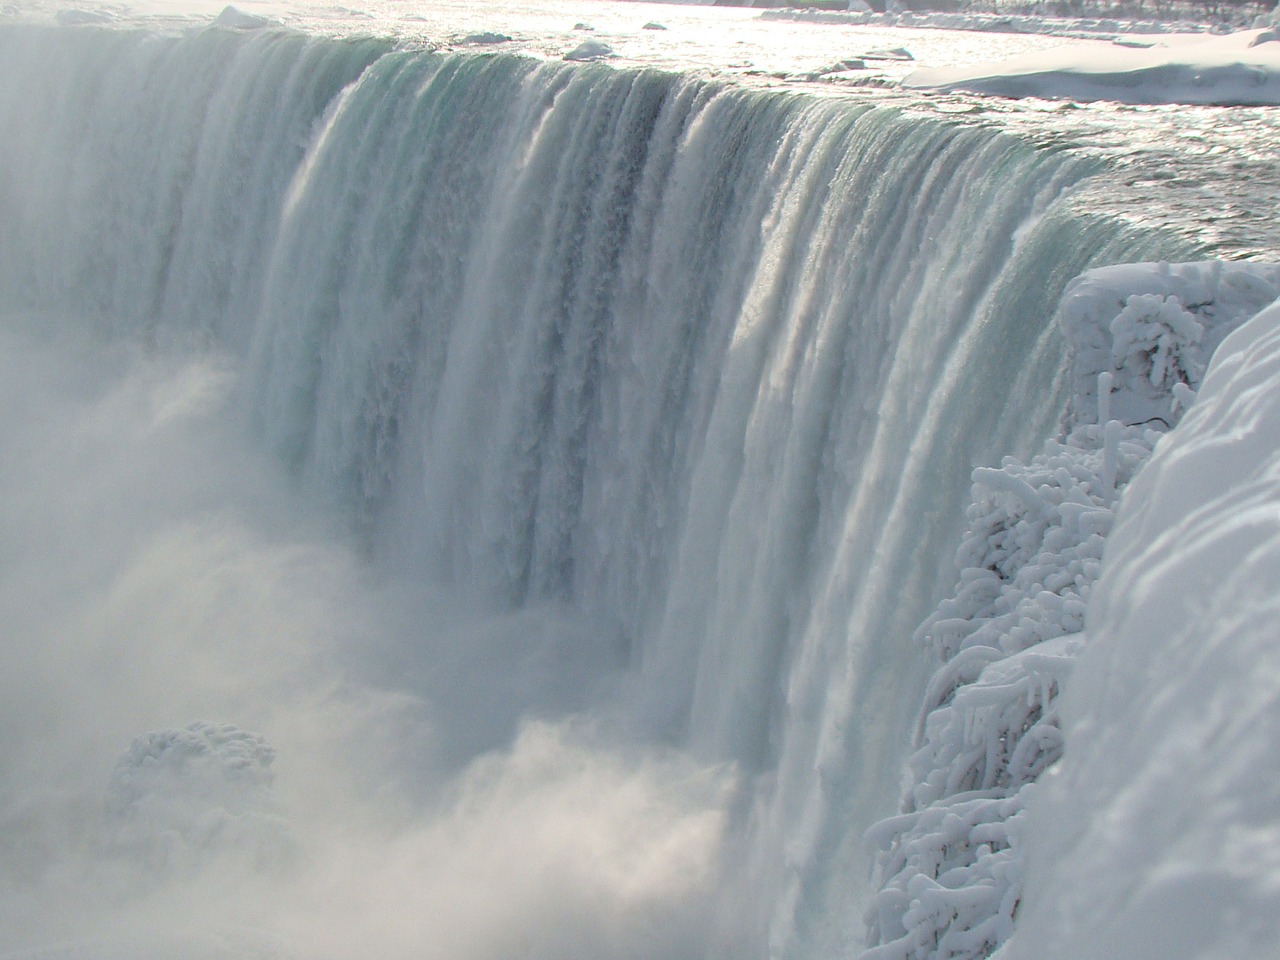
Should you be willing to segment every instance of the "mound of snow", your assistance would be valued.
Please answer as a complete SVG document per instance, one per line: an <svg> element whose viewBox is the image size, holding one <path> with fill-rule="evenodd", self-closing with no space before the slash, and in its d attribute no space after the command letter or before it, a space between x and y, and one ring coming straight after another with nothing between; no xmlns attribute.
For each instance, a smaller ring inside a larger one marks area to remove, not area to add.
<svg viewBox="0 0 1280 960"><path fill-rule="evenodd" d="M137 737L115 767L107 788L105 802L109 850L132 857L157 874L195 872L208 861L231 857L259 867L280 864L289 851L289 834L272 801L274 751L263 737L232 726L196 722L182 729L161 730Z"/></svg>
<svg viewBox="0 0 1280 960"><path fill-rule="evenodd" d="M919 70L903 79L903 87L925 90L958 91L1013 98L1068 99L1083 102L1106 100L1137 104L1179 103L1184 104L1248 105L1280 105L1280 40L1271 29L1256 29L1220 37L1170 36L1148 46L1097 43L1023 56L997 64Z"/></svg>
<svg viewBox="0 0 1280 960"><path fill-rule="evenodd" d="M1199 386L1208 360L1225 337L1280 296L1280 265L1212 262L1185 264L1128 264L1089 270L1066 286L1057 319L1070 351L1071 398L1068 414L1073 422L1097 422L1099 374L1110 374L1111 395L1105 406L1111 416L1128 424L1148 423L1172 425Z"/></svg>
<svg viewBox="0 0 1280 960"><path fill-rule="evenodd" d="M494 32L483 32L466 35L457 42L461 45L490 45L504 43L512 40L511 36L505 34Z"/></svg>
<svg viewBox="0 0 1280 960"><path fill-rule="evenodd" d="M915 59L908 49L901 47L885 48L869 50L859 55L862 60L879 60L909 62Z"/></svg>
<svg viewBox="0 0 1280 960"><path fill-rule="evenodd" d="M273 21L268 18L248 13L229 5L225 7L214 21L215 25L227 28L241 30L254 30L273 25Z"/></svg>
<svg viewBox="0 0 1280 960"><path fill-rule="evenodd" d="M847 59L817 69L807 74L803 75L804 79L812 81L837 76L841 74L865 70L866 66L865 62L859 59Z"/></svg>

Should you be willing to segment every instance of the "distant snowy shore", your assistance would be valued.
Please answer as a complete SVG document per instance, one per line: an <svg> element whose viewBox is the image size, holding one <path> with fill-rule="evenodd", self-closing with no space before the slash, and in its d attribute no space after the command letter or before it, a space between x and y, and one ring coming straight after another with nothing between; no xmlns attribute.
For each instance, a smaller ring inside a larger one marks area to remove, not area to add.
<svg viewBox="0 0 1280 960"><path fill-rule="evenodd" d="M1078 46L967 67L926 69L910 74L901 84L908 89L956 91L1015 98L1067 99L1082 102L1105 100L1134 104L1280 105L1280 35L1274 28L1262 28L1221 36L1170 34L1142 42L1116 40L1087 47Z"/></svg>

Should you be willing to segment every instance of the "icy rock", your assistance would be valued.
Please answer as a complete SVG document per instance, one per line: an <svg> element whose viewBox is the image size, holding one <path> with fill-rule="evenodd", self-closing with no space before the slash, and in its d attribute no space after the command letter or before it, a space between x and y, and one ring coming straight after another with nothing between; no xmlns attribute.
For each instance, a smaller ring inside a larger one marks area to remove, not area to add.
<svg viewBox="0 0 1280 960"><path fill-rule="evenodd" d="M897 48L888 48L871 50L860 55L862 60L905 61L913 61L914 57L907 49L899 47Z"/></svg>
<svg viewBox="0 0 1280 960"><path fill-rule="evenodd" d="M1147 424L1166 429L1175 424L1186 407L1173 392L1179 383L1193 394L1198 388L1208 361L1225 336L1280 296L1280 266L1270 264L1206 262L1171 264L1130 264L1089 270L1067 285L1058 313L1058 323L1071 349L1071 395L1065 426L1097 422L1099 373L1111 373L1110 415L1128 424Z"/></svg>
<svg viewBox="0 0 1280 960"><path fill-rule="evenodd" d="M663 31L669 29L664 25L655 21L650 21L644 25L642 29L646 30Z"/></svg>
<svg viewBox="0 0 1280 960"><path fill-rule="evenodd" d="M840 61L805 74L799 75L800 79L812 82L829 78L836 78L839 74L866 69L866 65L862 60L848 59Z"/></svg>
<svg viewBox="0 0 1280 960"><path fill-rule="evenodd" d="M504 34L493 32L482 32L467 35L457 42L464 45L492 45L511 41L512 37Z"/></svg>
<svg viewBox="0 0 1280 960"><path fill-rule="evenodd" d="M612 48L605 43L595 40L590 40L579 45L564 55L564 60L575 61L588 61L611 57L616 55Z"/></svg>
<svg viewBox="0 0 1280 960"><path fill-rule="evenodd" d="M231 726L196 722L184 728L156 731L136 737L114 769L106 791L105 804L109 850L136 860L155 874L192 874L209 861L230 858L257 867L277 865L287 860L290 844L287 828L275 809L272 795L274 751L262 736Z"/></svg>

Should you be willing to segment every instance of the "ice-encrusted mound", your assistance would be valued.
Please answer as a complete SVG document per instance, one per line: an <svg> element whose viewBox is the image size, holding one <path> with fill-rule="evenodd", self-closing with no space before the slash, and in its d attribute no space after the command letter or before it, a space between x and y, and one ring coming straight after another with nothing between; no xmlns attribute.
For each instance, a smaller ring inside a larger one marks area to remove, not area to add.
<svg viewBox="0 0 1280 960"><path fill-rule="evenodd" d="M1225 337L1280 296L1280 265L1212 261L1198 263L1125 264L1088 270L1066 286L1059 311L1059 324L1071 350L1071 399L1067 413L1070 422L1098 422L1098 374L1111 373L1112 394L1109 404L1110 415L1126 423L1152 422L1159 426L1175 423L1187 394L1177 388L1179 381L1194 393L1209 359Z"/></svg>
<svg viewBox="0 0 1280 960"><path fill-rule="evenodd" d="M65 9L58 11L55 17L57 23L62 26L97 26L115 23L116 18L110 11L101 10Z"/></svg>
<svg viewBox="0 0 1280 960"><path fill-rule="evenodd" d="M564 54L564 59L571 61L591 61L615 56L615 52L612 47L602 41L596 40L588 40Z"/></svg>
<svg viewBox="0 0 1280 960"><path fill-rule="evenodd" d="M960 573L955 592L918 629L915 642L928 644L943 663L928 686L900 815L884 820L868 834L881 848L881 887L868 912L869 947L862 960L956 960L989 956L1010 938L1022 893L1024 807L1039 777L1062 756L1064 741L1057 701L1086 642L1085 617L1090 591L1100 576L1104 543L1112 526L1119 495L1147 461L1156 442L1193 401L1212 349L1231 331L1276 297L1280 268L1270 265L1130 264L1086 272L1066 288L1057 319L1073 351L1073 393L1064 424L1067 433L1026 464L1007 457L999 469L976 469L968 530L956 557Z"/></svg>
<svg viewBox="0 0 1280 960"><path fill-rule="evenodd" d="M157 873L192 873L211 860L230 858L258 867L279 865L287 858L290 846L288 829L275 808L272 795L274 750L263 737L231 725L196 722L184 728L152 732L136 737L114 769L106 791L107 845L114 852L135 858Z"/></svg>
<svg viewBox="0 0 1280 960"><path fill-rule="evenodd" d="M961 571L956 590L920 628L915 641L928 644L945 661L928 688L902 814L881 822L870 835L884 850L880 867L883 885L868 914L870 948L863 960L985 957L1010 936L1021 887L1021 863L1014 836L1027 789L1063 750L1055 702L1080 647L1087 597L1100 571L1104 540L1111 527L1118 492L1148 458L1158 434L1151 429L1083 424L1063 441L1053 441L1026 465L1007 457L1000 468L974 471L974 502L968 511L969 528L956 557Z"/></svg>
<svg viewBox="0 0 1280 960"><path fill-rule="evenodd" d="M214 20L215 25L229 29L242 30L256 30L277 24L268 18L243 11L228 4Z"/></svg>

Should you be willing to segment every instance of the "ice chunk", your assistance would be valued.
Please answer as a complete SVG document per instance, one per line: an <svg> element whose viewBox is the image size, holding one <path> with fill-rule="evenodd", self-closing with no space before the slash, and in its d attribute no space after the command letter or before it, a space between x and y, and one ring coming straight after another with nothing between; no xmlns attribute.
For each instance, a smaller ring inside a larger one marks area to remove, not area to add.
<svg viewBox="0 0 1280 960"><path fill-rule="evenodd" d="M286 826L276 811L272 796L274 751L263 737L231 725L196 722L184 728L155 731L136 737L111 774L105 798L109 850L132 858L157 875L197 872L207 861L230 857L258 867L283 862L290 846Z"/></svg>
<svg viewBox="0 0 1280 960"><path fill-rule="evenodd" d="M115 18L109 11L99 10L68 9L59 11L56 15L57 22L62 26L95 25L107 24L115 22Z"/></svg>
<svg viewBox="0 0 1280 960"><path fill-rule="evenodd" d="M883 48L867 51L860 55L860 59L867 60L900 61L913 61L914 57L906 48L898 47L894 48Z"/></svg>
<svg viewBox="0 0 1280 960"><path fill-rule="evenodd" d="M478 33L469 34L457 41L460 45L492 45L511 41L512 37L501 33L491 32L482 32Z"/></svg>
<svg viewBox="0 0 1280 960"><path fill-rule="evenodd" d="M214 22L218 26L240 30L254 30L273 25L274 21L268 18L242 11L230 5L223 9Z"/></svg>
<svg viewBox="0 0 1280 960"><path fill-rule="evenodd" d="M596 40L590 40L581 44L564 55L564 60L577 61L588 61L617 56L612 48L604 42Z"/></svg>

